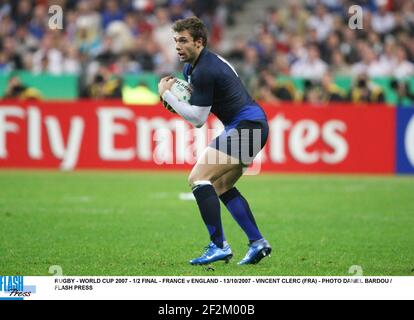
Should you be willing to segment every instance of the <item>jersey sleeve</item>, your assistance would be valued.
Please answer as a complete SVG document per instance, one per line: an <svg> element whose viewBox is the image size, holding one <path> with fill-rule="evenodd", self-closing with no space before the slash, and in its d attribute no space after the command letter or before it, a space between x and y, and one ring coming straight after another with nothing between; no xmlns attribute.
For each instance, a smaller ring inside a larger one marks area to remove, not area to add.
<svg viewBox="0 0 414 320"><path fill-rule="evenodd" d="M193 90L190 101L191 105L196 105L202 107L210 107L213 105L214 93L214 86L215 78L213 73L208 71L204 71L206 72L199 73L196 79L192 79Z"/></svg>

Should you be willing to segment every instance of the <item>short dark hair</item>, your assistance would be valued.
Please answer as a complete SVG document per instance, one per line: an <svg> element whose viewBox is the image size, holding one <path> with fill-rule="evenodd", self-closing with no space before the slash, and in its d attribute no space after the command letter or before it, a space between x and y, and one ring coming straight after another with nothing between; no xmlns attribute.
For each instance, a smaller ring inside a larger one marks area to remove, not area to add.
<svg viewBox="0 0 414 320"><path fill-rule="evenodd" d="M194 41L201 39L203 43L203 47L207 45L208 36L208 32L206 27L202 21L202 20L194 16L189 18L178 20L175 22L172 28L174 32L181 32L187 30L192 37L193 37Z"/></svg>

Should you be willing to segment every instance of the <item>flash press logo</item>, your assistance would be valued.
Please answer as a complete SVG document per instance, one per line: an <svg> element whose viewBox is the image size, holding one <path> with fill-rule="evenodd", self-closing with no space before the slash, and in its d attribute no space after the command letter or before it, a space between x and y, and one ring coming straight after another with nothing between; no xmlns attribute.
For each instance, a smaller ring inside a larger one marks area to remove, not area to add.
<svg viewBox="0 0 414 320"><path fill-rule="evenodd" d="M25 297L30 297L31 293L35 293L35 286L24 286L24 276L0 276L0 300L21 300Z"/></svg>

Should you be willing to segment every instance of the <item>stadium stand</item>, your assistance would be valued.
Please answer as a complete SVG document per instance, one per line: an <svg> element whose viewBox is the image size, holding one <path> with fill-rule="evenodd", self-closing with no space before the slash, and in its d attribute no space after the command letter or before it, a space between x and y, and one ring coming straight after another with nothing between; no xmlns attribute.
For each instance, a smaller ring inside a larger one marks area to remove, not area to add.
<svg viewBox="0 0 414 320"><path fill-rule="evenodd" d="M305 101L310 99L318 103L338 101L370 101L411 106L414 100L414 2L401 0L297 0L276 2L268 0L243 1L229 0L119 0L58 0L54 1L36 0L8 1L1 0L0 5L0 96L4 97L11 78L17 74L23 84L37 89L43 99L58 100L74 100L80 98L118 97L122 92L122 86L133 86L140 82L156 93L158 79L165 74L179 74L180 68L170 34L171 26L175 20L193 15L201 16L210 30L210 47L227 58L236 68L256 99L275 101ZM356 3L364 8L363 30L351 30L348 25L349 17L348 8ZM49 18L48 7L51 3L63 7L63 30L51 30L48 25Z"/></svg>

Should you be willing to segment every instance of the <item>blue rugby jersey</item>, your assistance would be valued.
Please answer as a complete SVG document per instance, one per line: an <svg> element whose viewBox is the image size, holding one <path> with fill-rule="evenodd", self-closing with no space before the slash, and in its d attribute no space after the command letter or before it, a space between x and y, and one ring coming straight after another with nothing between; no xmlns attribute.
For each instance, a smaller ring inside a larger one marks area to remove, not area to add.
<svg viewBox="0 0 414 320"><path fill-rule="evenodd" d="M245 88L233 67L221 57L204 48L201 52L193 70L192 64L185 64L183 72L186 81L190 83L193 88L190 104L202 107L212 106L211 112L226 126L241 120L265 120L266 116L261 108L251 97Z"/></svg>

